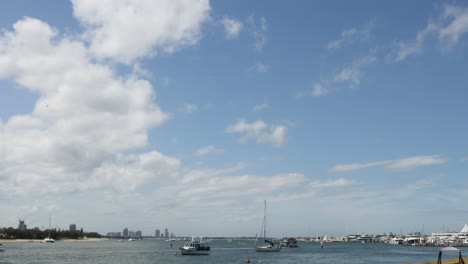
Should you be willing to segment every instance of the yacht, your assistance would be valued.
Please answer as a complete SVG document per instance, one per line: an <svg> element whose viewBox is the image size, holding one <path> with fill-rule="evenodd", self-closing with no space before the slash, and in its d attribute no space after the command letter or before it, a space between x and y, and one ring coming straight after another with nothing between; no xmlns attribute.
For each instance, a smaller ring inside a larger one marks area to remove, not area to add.
<svg viewBox="0 0 468 264"><path fill-rule="evenodd" d="M48 233L48 237L47 237L43 240L40 242L45 243L53 243L56 241L52 238L51 237L50 231L51 229L51 216L49 216L49 224Z"/></svg>
<svg viewBox="0 0 468 264"><path fill-rule="evenodd" d="M266 199L264 202L264 219L262 227L262 235L261 240L263 240L264 241L259 244L257 244L258 240L256 238L256 242L255 247L256 252L279 252L281 247L281 244L275 244L272 240L268 240L266 234Z"/></svg>
<svg viewBox="0 0 468 264"><path fill-rule="evenodd" d="M180 248L182 256L183 255L209 255L210 250L210 246L203 242L203 241L202 237L193 236L190 242L186 243Z"/></svg>
<svg viewBox="0 0 468 264"><path fill-rule="evenodd" d="M281 246L284 247L298 247L297 242L298 241L294 238L283 238L281 242Z"/></svg>

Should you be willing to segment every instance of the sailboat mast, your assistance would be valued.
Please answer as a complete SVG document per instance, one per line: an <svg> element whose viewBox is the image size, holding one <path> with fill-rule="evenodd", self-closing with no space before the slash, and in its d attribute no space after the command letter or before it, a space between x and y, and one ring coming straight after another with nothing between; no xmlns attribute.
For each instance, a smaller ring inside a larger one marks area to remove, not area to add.
<svg viewBox="0 0 468 264"><path fill-rule="evenodd" d="M48 229L49 233L48 231L48 236L50 239L50 235L51 223L51 217L49 214L49 231Z"/></svg>
<svg viewBox="0 0 468 264"><path fill-rule="evenodd" d="M264 239L266 239L266 200L264 200Z"/></svg>

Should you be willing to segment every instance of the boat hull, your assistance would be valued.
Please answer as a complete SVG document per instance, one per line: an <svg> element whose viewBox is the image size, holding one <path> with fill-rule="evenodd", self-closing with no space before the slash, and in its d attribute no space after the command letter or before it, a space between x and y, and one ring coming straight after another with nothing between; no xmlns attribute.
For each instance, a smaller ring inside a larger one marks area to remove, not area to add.
<svg viewBox="0 0 468 264"><path fill-rule="evenodd" d="M207 250L189 250L181 249L181 254L184 255L209 255L209 251Z"/></svg>
<svg viewBox="0 0 468 264"><path fill-rule="evenodd" d="M256 252L279 252L280 250L280 248L278 247L257 247L255 248Z"/></svg>

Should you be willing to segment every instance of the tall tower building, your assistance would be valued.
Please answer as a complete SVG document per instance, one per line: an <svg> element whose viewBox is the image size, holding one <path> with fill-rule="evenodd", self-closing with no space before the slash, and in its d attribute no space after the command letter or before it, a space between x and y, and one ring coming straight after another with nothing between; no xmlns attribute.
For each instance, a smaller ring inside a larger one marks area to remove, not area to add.
<svg viewBox="0 0 468 264"><path fill-rule="evenodd" d="M76 231L76 224L71 224L69 228L70 231Z"/></svg>
<svg viewBox="0 0 468 264"><path fill-rule="evenodd" d="M160 231L161 230L157 229L155 231L155 237L158 238L160 237Z"/></svg>
<svg viewBox="0 0 468 264"><path fill-rule="evenodd" d="M27 229L27 225L26 225L24 220L17 220L19 221L18 228L20 230L25 230Z"/></svg>
<svg viewBox="0 0 468 264"><path fill-rule="evenodd" d="M123 231L123 237L129 237L129 235L128 228L124 228Z"/></svg>
<svg viewBox="0 0 468 264"><path fill-rule="evenodd" d="M167 228L165 228L165 238L169 238L169 232Z"/></svg>

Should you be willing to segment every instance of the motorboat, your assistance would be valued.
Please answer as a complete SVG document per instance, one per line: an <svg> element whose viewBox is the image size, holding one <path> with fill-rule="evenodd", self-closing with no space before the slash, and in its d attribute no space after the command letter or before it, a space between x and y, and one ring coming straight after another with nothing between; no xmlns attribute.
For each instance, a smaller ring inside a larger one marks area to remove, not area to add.
<svg viewBox="0 0 468 264"><path fill-rule="evenodd" d="M281 242L281 246L284 247L298 247L297 242L298 241L294 238L283 238L283 240Z"/></svg>
<svg viewBox="0 0 468 264"><path fill-rule="evenodd" d="M56 241L54 239L49 236L49 237L46 238L41 241L43 243L53 243Z"/></svg>
<svg viewBox="0 0 468 264"><path fill-rule="evenodd" d="M186 243L180 248L182 256L183 255L209 255L210 250L210 246L207 244L203 242L203 237L193 236L190 242Z"/></svg>

